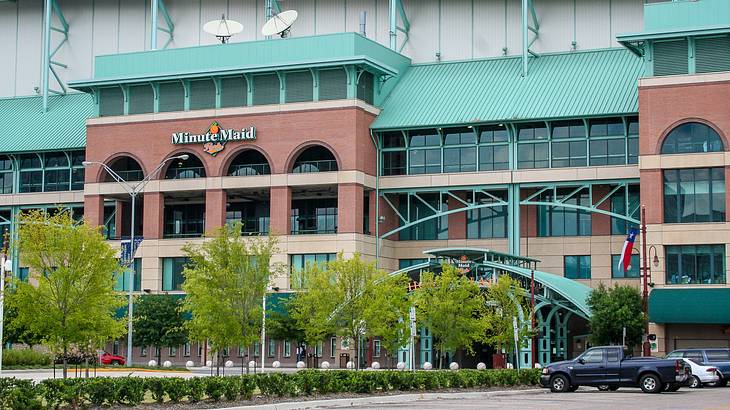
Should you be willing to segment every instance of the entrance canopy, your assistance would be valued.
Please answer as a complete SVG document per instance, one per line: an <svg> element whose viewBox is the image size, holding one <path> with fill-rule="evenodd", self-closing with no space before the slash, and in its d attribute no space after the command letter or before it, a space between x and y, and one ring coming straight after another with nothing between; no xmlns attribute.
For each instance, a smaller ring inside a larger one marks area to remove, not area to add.
<svg viewBox="0 0 730 410"><path fill-rule="evenodd" d="M561 307L581 317L588 318L591 314L587 301L591 288L578 282L550 273L536 270L535 268L539 260L480 248L440 248L422 252L430 257L428 261L404 268L392 274L407 273L413 280L420 281L420 271L439 271L443 263L453 264L462 269L462 272L485 288L497 280L500 274L508 274L519 281L524 289L529 289L534 274L535 288L535 296L539 307L549 305L555 307Z"/></svg>

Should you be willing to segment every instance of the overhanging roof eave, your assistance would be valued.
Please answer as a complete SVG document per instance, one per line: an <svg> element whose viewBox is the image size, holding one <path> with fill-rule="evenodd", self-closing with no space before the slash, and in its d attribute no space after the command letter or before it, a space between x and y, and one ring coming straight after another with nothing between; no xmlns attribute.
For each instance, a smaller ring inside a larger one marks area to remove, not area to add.
<svg viewBox="0 0 730 410"><path fill-rule="evenodd" d="M626 42L634 42L647 40L671 38L689 36L708 35L726 33L730 32L730 26L710 26L706 27L689 28L682 30L660 31L620 34L616 36L617 41L623 44Z"/></svg>

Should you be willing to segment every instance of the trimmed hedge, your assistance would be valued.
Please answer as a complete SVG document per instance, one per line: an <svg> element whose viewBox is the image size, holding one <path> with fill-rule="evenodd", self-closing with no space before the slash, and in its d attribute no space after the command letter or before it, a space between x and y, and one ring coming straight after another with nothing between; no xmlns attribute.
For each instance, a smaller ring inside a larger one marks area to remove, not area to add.
<svg viewBox="0 0 730 410"><path fill-rule="evenodd" d="M3 368L22 367L31 367L50 366L52 363L52 358L50 354L36 351L29 349L3 349Z"/></svg>
<svg viewBox="0 0 730 410"><path fill-rule="evenodd" d="M157 402L197 402L205 399L213 401L226 400L250 400L256 391L266 397L291 397L344 392L365 394L388 391L419 391L451 388L500 387L538 384L540 375L539 370L468 370L454 371L391 371L305 370L294 373L276 373L236 376L220 376L185 378L100 377L85 379L49 379L39 383L11 378L0 379L0 409L37 409L64 406L78 407L87 404L98 406L118 404L136 406L143 402L146 396Z"/></svg>

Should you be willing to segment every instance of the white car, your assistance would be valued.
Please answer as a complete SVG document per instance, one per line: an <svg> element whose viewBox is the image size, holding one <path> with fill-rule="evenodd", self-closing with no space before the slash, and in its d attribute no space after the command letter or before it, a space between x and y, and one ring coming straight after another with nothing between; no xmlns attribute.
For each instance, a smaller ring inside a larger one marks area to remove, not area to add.
<svg viewBox="0 0 730 410"><path fill-rule="evenodd" d="M694 388L698 388L709 383L717 383L720 379L720 377L717 368L713 366L702 365L690 359L684 358L683 359L691 368L691 377L689 380L689 387Z"/></svg>

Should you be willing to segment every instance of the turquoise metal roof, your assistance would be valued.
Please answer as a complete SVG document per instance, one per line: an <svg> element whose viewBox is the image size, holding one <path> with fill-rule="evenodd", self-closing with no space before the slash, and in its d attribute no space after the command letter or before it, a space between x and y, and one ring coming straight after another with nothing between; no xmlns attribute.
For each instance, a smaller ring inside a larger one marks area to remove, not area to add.
<svg viewBox="0 0 730 410"><path fill-rule="evenodd" d="M649 296L648 307L649 318L651 322L660 323L710 324L730 324L730 309L728 305L730 300L730 288L662 288L652 290Z"/></svg>
<svg viewBox="0 0 730 410"><path fill-rule="evenodd" d="M370 66L375 72L396 76L406 69L410 63L410 59L379 44L357 33L349 32L326 35L222 44L97 56L95 60L95 71L93 80L73 81L68 84L76 89L84 89L95 86L133 82L186 78L204 75L221 75L252 72L270 71L349 64L364 64Z"/></svg>
<svg viewBox="0 0 730 410"><path fill-rule="evenodd" d="M521 75L521 61L519 57L496 58L461 62L413 65L400 80L384 103L381 113L372 125L373 129L411 128L492 122L506 122L537 119L551 119L638 113L638 80L643 72L643 60L625 49L609 49L544 55L530 59L529 73L524 79Z"/></svg>
<svg viewBox="0 0 730 410"><path fill-rule="evenodd" d="M0 152L7 153L72 149L84 149L86 142L86 119L95 115L95 106L91 95L79 93L74 93L63 96L55 95L49 97L49 112L43 112L43 101L41 96L20 97L0 99Z"/></svg>

